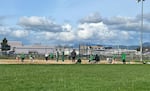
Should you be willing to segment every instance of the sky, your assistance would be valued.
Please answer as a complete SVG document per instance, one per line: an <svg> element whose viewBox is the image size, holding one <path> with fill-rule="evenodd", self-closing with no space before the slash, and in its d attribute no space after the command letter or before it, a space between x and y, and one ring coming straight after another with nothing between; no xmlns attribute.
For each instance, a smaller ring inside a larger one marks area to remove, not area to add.
<svg viewBox="0 0 150 91"><path fill-rule="evenodd" d="M136 0L0 0L0 37L1 41L5 36L9 41L21 41L25 45L29 45L37 43L40 43L44 45L72 45L76 43L83 43L100 44L102 45L107 44L111 45L115 44L126 45L140 45L141 17L141 2L137 3ZM144 17L143 38L143 42L150 42L150 0L144 0Z"/></svg>

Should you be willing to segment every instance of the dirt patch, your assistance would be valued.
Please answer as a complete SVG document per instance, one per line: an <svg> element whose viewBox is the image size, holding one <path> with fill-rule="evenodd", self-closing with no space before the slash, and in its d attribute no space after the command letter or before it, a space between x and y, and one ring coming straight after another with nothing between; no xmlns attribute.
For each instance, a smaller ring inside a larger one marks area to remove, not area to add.
<svg viewBox="0 0 150 91"><path fill-rule="evenodd" d="M4 59L0 59L0 64L76 64L76 62L72 62L71 60L65 60L63 63L62 60L59 60L58 62L55 60L47 60L49 61L35 59L34 61L28 60L24 60L24 62L21 62L21 60L16 60ZM88 62L88 60L82 60L82 63L80 64L94 64L96 63L92 62ZM109 64L111 63L109 63L105 60L103 60L97 63L96 64ZM140 64L142 63L134 62L129 62L131 63L127 62L126 64ZM120 61L115 62L117 63L113 63L116 64L122 64L122 62Z"/></svg>

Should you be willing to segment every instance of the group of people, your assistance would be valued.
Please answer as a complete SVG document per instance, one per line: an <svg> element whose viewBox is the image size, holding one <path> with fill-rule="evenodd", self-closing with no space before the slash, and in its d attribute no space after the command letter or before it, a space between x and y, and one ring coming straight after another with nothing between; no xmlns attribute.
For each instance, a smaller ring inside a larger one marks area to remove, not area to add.
<svg viewBox="0 0 150 91"><path fill-rule="evenodd" d="M54 54L52 53L48 54L47 52L45 55L45 60L48 61L49 59L52 60L55 58L56 58L57 63L59 60L59 51L56 50L55 57ZM64 52L64 50L62 53L62 61L64 61L64 55L65 57Z"/></svg>
<svg viewBox="0 0 150 91"><path fill-rule="evenodd" d="M23 53L19 55L16 55L16 60L19 60L17 61L21 60L21 62L25 62L24 61L26 57L27 56ZM35 62L34 61L35 56L31 54L29 54L29 60L30 58L31 62Z"/></svg>
<svg viewBox="0 0 150 91"><path fill-rule="evenodd" d="M45 55L45 60L48 61L50 59L48 58L53 59L54 59L54 54L52 53L48 54L47 52ZM72 53L71 51L71 56L72 62L75 62L76 58L76 54L77 56L75 49L73 49ZM57 62L59 61L60 57L60 52L56 50L55 54L55 58ZM64 51L63 50L61 53L61 59L64 63L65 55Z"/></svg>
<svg viewBox="0 0 150 91"><path fill-rule="evenodd" d="M115 53L112 57L113 58L107 58L107 60L109 63L116 64L116 60L117 56ZM123 64L126 64L126 54L124 53L121 54L121 59Z"/></svg>
<svg viewBox="0 0 150 91"><path fill-rule="evenodd" d="M58 62L60 58L58 57L60 57L59 53L60 52L56 50L56 52L55 57L53 53L48 54L47 52L45 55L45 60L48 61L49 59L52 60L55 58L57 62ZM73 63L81 63L80 55L77 59L77 54L74 48L70 55L71 59ZM100 60L100 58L98 54L95 55L91 54L89 56L89 62L92 63L98 63ZM23 53L21 54L16 56L16 58L18 61L21 60L21 62L24 62L24 60L26 57L27 56ZM106 60L110 63L115 64L116 62L117 55L115 53L112 57L112 58ZM126 65L126 54L124 53L121 54L121 59L124 65L125 63ZM34 61L35 56L31 54L29 54L29 60L30 58L31 62L35 62ZM62 62L64 62L65 56L64 50L61 54L61 58Z"/></svg>
<svg viewBox="0 0 150 91"><path fill-rule="evenodd" d="M94 63L98 63L100 60L100 58L97 53L96 55L91 54L89 57L89 62Z"/></svg>

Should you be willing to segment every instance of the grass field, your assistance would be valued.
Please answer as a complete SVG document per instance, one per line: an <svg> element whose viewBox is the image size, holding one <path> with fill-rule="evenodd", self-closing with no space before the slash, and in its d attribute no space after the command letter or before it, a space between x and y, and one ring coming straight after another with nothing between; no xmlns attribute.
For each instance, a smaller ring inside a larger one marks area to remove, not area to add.
<svg viewBox="0 0 150 91"><path fill-rule="evenodd" d="M149 91L150 89L150 85L149 87L150 81L150 70L149 72L150 66L148 65L94 65L84 65L54 65L31 65L27 64L29 65L0 65L0 91Z"/></svg>

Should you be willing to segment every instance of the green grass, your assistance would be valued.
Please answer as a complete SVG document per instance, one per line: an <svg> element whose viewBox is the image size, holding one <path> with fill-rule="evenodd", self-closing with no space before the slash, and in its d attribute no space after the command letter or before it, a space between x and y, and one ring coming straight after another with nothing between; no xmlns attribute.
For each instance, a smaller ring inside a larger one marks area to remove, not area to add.
<svg viewBox="0 0 150 91"><path fill-rule="evenodd" d="M149 87L150 81L150 66L148 65L0 65L0 91L149 91L150 89L150 85Z"/></svg>

